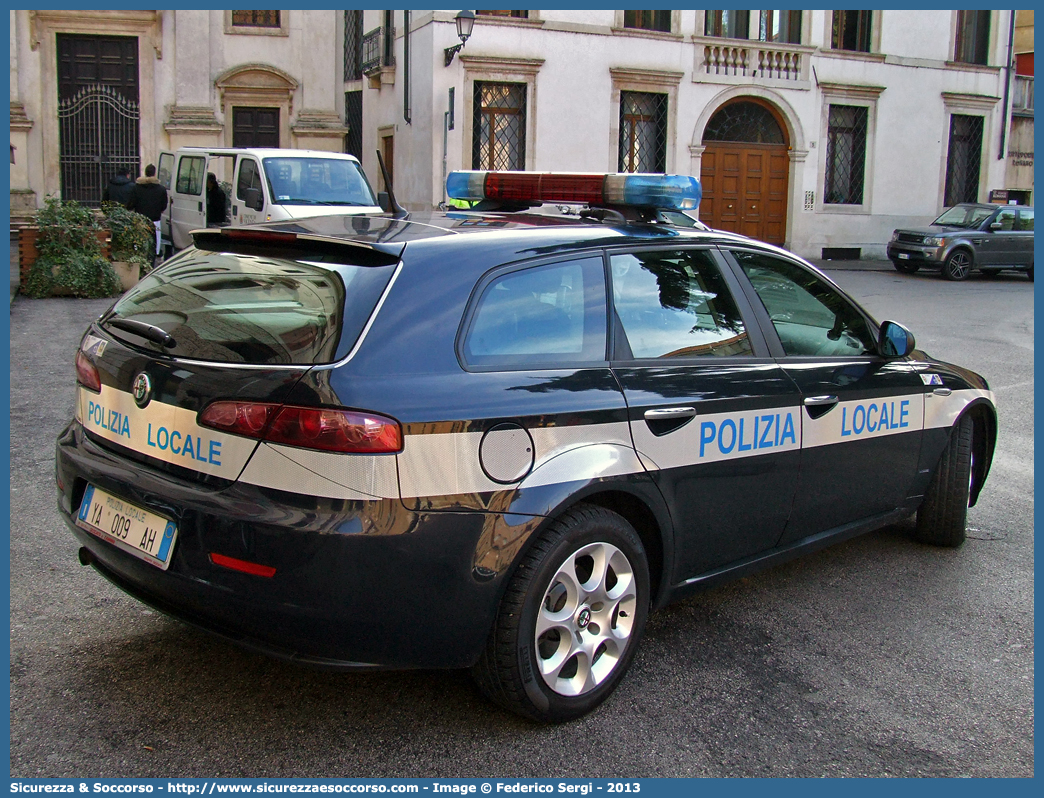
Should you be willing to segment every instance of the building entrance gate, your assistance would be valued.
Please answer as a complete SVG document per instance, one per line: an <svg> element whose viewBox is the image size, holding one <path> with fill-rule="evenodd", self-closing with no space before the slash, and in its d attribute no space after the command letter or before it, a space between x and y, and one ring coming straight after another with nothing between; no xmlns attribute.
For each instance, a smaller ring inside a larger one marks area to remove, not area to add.
<svg viewBox="0 0 1044 798"><path fill-rule="evenodd" d="M767 105L746 98L726 104L708 122L703 135L704 152L701 161L701 181L703 192L700 208L700 219L711 227L737 233L778 245L785 242L789 168L788 144L785 128Z"/></svg>
<svg viewBox="0 0 1044 798"><path fill-rule="evenodd" d="M138 41L132 37L96 37L58 34L57 38L58 76L59 165L61 178L61 196L96 208L100 204L103 188L119 167L127 167L134 178L140 171L138 72Z"/></svg>

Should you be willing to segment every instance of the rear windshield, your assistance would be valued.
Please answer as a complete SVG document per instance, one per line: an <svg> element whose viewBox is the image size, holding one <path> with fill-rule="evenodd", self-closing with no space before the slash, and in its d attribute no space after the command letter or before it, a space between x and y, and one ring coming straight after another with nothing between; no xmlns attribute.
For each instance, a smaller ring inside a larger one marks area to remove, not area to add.
<svg viewBox="0 0 1044 798"><path fill-rule="evenodd" d="M286 205L353 206L377 206L377 201L358 163L349 160L318 157L267 157L263 159L273 203Z"/></svg>
<svg viewBox="0 0 1044 798"><path fill-rule="evenodd" d="M206 361L252 364L319 364L337 361L349 353L374 309L393 272L395 266L362 266L320 262L324 255L288 259L258 255L189 251L168 265L155 270L128 292L100 322L110 334L133 346L168 355ZM167 347L112 323L117 318L149 324L172 336L175 344Z"/></svg>

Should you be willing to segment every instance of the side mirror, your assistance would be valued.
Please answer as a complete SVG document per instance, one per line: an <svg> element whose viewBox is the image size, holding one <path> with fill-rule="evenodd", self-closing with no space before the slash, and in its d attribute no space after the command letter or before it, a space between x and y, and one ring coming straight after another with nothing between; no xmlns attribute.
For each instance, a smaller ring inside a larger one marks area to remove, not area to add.
<svg viewBox="0 0 1044 798"><path fill-rule="evenodd" d="M1003 227L1002 223L995 221L989 225L990 230L995 231L1000 231Z"/></svg>
<svg viewBox="0 0 1044 798"><path fill-rule="evenodd" d="M378 193L378 203L382 210L387 213L391 213L392 209L388 192L382 192L384 191Z"/></svg>
<svg viewBox="0 0 1044 798"><path fill-rule="evenodd" d="M247 188L244 193L244 201L247 207L259 212L263 210L264 206L263 196L259 188Z"/></svg>
<svg viewBox="0 0 1044 798"><path fill-rule="evenodd" d="M879 353L885 358L896 358L908 356L914 349L916 345L914 334L901 324L891 321L886 321L881 324L878 342Z"/></svg>

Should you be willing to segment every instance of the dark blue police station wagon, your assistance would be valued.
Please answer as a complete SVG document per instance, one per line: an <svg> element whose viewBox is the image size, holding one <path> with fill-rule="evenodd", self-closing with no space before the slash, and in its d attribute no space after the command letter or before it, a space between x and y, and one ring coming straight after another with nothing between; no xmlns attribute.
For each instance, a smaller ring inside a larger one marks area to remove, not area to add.
<svg viewBox="0 0 1044 798"><path fill-rule="evenodd" d="M80 560L141 601L172 616L269 655L332 668L471 668L483 693L506 708L545 722L572 719L598 706L625 676L651 610L704 587L916 514L918 539L952 547L964 541L966 513L985 483L995 445L996 415L990 387L977 373L931 359L899 323L875 321L816 269L788 252L735 235L666 224L662 212L694 209L700 186L680 177L453 173L450 196L483 200L474 212L331 217L194 233L195 244L150 274L90 326L76 355L78 412L56 444L59 509L80 544ZM538 203L588 203L580 217L541 213Z"/></svg>

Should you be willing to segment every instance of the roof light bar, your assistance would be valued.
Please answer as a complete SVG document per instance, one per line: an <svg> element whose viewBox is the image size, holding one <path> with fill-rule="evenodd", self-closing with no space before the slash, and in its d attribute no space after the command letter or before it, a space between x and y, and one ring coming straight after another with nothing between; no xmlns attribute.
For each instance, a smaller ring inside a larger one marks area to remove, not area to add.
<svg viewBox="0 0 1044 798"><path fill-rule="evenodd" d="M447 194L451 199L544 203L583 203L595 205L635 206L679 210L695 210L698 206L703 193L699 182L692 176L630 173L609 174L469 171L453 171L447 177Z"/></svg>

